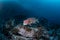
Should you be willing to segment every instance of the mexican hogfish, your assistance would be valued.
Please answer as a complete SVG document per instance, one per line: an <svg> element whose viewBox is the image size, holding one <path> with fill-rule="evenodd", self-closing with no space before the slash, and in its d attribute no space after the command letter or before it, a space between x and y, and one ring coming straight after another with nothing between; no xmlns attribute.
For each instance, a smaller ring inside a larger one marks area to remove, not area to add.
<svg viewBox="0 0 60 40"><path fill-rule="evenodd" d="M23 21L23 25L31 25L32 24L39 23L38 19L34 18L29 18Z"/></svg>

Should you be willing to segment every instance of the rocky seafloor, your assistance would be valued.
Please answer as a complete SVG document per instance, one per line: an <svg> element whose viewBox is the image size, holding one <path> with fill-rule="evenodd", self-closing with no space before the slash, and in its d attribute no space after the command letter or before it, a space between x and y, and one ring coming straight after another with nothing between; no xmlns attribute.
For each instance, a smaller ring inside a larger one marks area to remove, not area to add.
<svg viewBox="0 0 60 40"><path fill-rule="evenodd" d="M44 25L44 27L48 32L49 36L49 40L60 40L60 25L48 22L49 21L45 18L43 17L38 20L41 22L39 22L43 27ZM11 36L8 31L10 31L12 29L21 22L22 25L22 21L12 19L7 21L6 22L1 24L0 27L1 25L0 30L0 40L11 40ZM7 27L9 29L6 29L6 26L3 25L6 25L7 22L10 22L8 23L9 25L11 21L13 26L9 27L11 28ZM23 39L18 39L21 40ZM42 40L41 38L40 40ZM22 20L23 20L23 19L22 18ZM13 24L13 22L14 22L14 23ZM13 38L13 40L14 40L14 39ZM17 40L17 39L16 38L16 40ZM29 39L28 38L28 40L29 40Z"/></svg>

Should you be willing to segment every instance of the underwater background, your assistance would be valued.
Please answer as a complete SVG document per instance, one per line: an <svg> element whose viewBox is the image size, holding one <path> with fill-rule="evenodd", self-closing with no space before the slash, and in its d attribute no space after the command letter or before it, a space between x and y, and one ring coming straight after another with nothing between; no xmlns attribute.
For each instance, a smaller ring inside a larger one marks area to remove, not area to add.
<svg viewBox="0 0 60 40"><path fill-rule="evenodd" d="M55 23L60 24L60 0L0 0L0 4L2 4L0 6L2 6L2 8L0 7L2 9L1 12L3 13L0 13L1 18L3 19L7 18L7 16L10 17L15 16L17 14L18 15L22 14L28 16L32 16L43 17L47 18L50 22L54 22ZM22 13L21 14L21 12L22 12ZM23 12L24 12L24 13L23 14ZM4 17L5 17L6 18L4 18Z"/></svg>
<svg viewBox="0 0 60 40"><path fill-rule="evenodd" d="M26 17L28 18L29 17L35 17L39 18L43 17L47 19L49 23L52 23L60 25L60 0L0 0L0 30L2 28L1 25L3 23L9 19L9 18L12 19L16 17L14 16L21 16L19 15L25 16L21 18L25 19L23 18ZM2 33L0 36L3 35ZM4 40L4 37L2 37L3 39ZM59 27L60 27L60 26L59 25ZM7 39L6 38L6 40L7 40Z"/></svg>

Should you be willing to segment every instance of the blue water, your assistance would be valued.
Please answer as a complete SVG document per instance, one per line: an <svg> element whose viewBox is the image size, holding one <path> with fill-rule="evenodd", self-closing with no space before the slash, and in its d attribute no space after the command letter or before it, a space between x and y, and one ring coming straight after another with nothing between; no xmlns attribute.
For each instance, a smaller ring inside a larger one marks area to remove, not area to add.
<svg viewBox="0 0 60 40"><path fill-rule="evenodd" d="M12 0L14 1L10 0L0 0L0 3L3 5L1 5L3 10L1 11L4 13L0 13L1 15L2 18L3 16L3 20L5 16L6 18L9 17L16 16L14 15L25 14L27 16L34 16L43 17L47 18L50 22L54 22L55 23L60 24L60 0ZM28 12L22 13L20 12L22 11L22 12L26 11ZM10 13L11 10L15 10L11 12Z"/></svg>

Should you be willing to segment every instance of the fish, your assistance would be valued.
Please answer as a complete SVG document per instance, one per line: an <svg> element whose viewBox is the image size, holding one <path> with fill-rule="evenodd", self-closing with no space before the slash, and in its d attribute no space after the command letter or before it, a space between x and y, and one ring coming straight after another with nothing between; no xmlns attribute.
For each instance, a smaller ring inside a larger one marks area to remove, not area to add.
<svg viewBox="0 0 60 40"><path fill-rule="evenodd" d="M39 23L39 20L35 18L29 18L23 21L23 25L29 25L37 23Z"/></svg>

